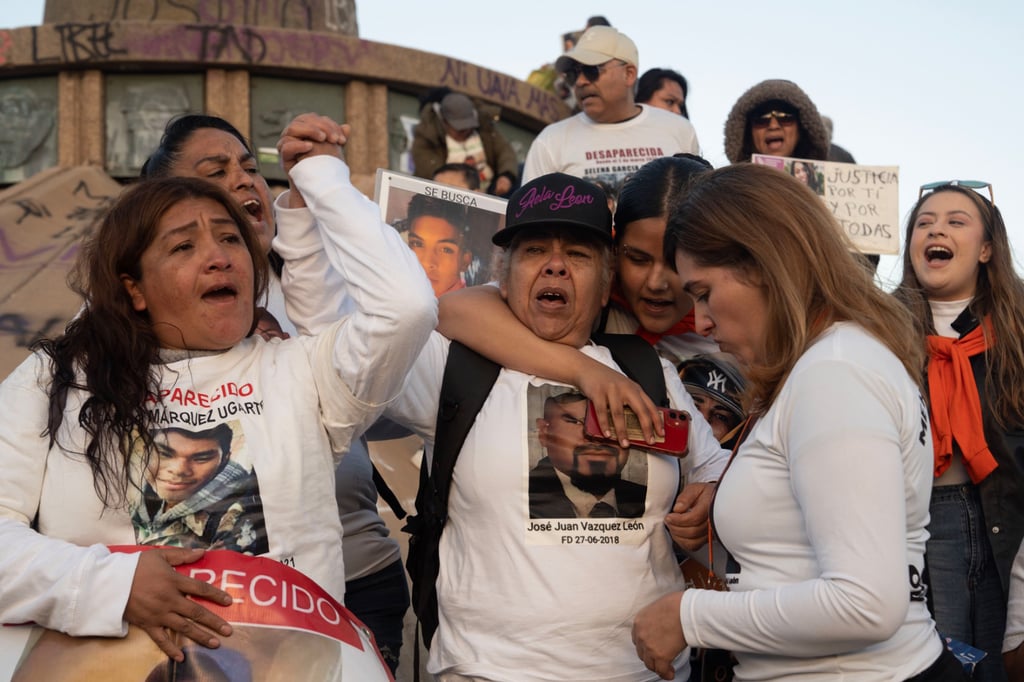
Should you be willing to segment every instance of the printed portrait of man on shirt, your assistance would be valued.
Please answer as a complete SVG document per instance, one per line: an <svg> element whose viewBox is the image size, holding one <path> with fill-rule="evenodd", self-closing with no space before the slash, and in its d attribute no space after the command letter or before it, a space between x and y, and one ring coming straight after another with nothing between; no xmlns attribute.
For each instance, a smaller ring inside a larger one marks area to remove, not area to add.
<svg viewBox="0 0 1024 682"><path fill-rule="evenodd" d="M225 549L251 555L268 553L268 543L258 481L254 471L240 458L243 441L229 423L222 423L208 429L193 431L178 427L158 429L152 433L156 453L144 464L142 492L132 509L132 518L137 544Z"/></svg>
<svg viewBox="0 0 1024 682"><path fill-rule="evenodd" d="M529 473L529 500L530 518L638 518L644 515L646 497L646 460L642 453L635 454L614 444L589 440L584 434L587 400L584 395L572 391L549 395L543 399L542 414L535 419L540 456ZM531 387L531 391L541 392L543 388Z"/></svg>

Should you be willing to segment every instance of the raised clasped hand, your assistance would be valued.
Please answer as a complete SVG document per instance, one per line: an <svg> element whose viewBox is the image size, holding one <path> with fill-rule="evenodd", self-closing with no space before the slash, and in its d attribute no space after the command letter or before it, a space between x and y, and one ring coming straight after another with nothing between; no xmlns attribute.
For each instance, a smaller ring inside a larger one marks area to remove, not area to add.
<svg viewBox="0 0 1024 682"><path fill-rule="evenodd" d="M324 155L340 156L342 148L348 140L351 130L349 124L339 124L330 118L314 113L305 113L297 116L285 127L277 144L282 166L286 173L289 173L296 163L307 156Z"/></svg>

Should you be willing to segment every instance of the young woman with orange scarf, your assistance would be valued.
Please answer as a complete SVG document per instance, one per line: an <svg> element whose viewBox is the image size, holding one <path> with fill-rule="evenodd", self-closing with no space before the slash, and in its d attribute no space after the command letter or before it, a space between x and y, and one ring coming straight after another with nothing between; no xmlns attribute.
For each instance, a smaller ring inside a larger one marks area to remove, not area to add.
<svg viewBox="0 0 1024 682"><path fill-rule="evenodd" d="M927 378L935 461L935 478L931 501L926 561L933 613L940 633L987 652L973 674L976 681L1007 680L1001 657L1011 567L1024 533L1024 356L1024 282L1016 275L1004 220L992 200L992 185L976 181L948 181L925 185L906 225L903 279L896 294L915 315L928 350Z"/></svg>

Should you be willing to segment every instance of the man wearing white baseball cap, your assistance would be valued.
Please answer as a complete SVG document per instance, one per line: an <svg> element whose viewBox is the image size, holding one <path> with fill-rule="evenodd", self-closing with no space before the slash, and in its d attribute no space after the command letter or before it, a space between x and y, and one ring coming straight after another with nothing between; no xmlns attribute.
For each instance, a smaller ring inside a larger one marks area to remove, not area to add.
<svg viewBox="0 0 1024 682"><path fill-rule="evenodd" d="M700 151L695 132L689 121L676 115L635 102L634 93L639 64L638 52L635 44L629 37L610 26L593 26L584 32L575 47L556 60L556 67L572 88L581 111L573 117L548 125L533 142L526 158L523 176L524 183L550 172L562 172L610 186L616 191L626 177L651 159L683 152L696 153Z"/></svg>

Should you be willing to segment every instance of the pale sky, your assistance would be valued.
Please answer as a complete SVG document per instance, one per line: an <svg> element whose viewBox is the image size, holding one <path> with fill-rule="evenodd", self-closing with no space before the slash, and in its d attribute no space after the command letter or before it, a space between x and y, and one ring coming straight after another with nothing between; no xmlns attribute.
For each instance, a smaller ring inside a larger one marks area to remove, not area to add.
<svg viewBox="0 0 1024 682"><path fill-rule="evenodd" d="M786 78L802 86L821 112L835 119L835 139L865 165L899 165L901 228L922 183L952 178L991 181L1020 262L1024 261L1024 140L1011 116L1024 113L1020 88L1024 80L1024 4L1013 0L929 0L859 0L855 3L802 0L781 3L741 1L634 0L628 3L603 0L522 0L497 5L463 0L356 0L360 37L451 56L523 79L532 69L559 56L561 33L582 28L588 16L601 14L637 43L641 72L653 66L675 68L687 78L690 88L687 105L705 156L716 166L724 165L723 125L734 102L749 87L766 78ZM3 0L0 27L13 27L42 23L43 0ZM885 282L898 277L897 258L885 257L878 273Z"/></svg>

